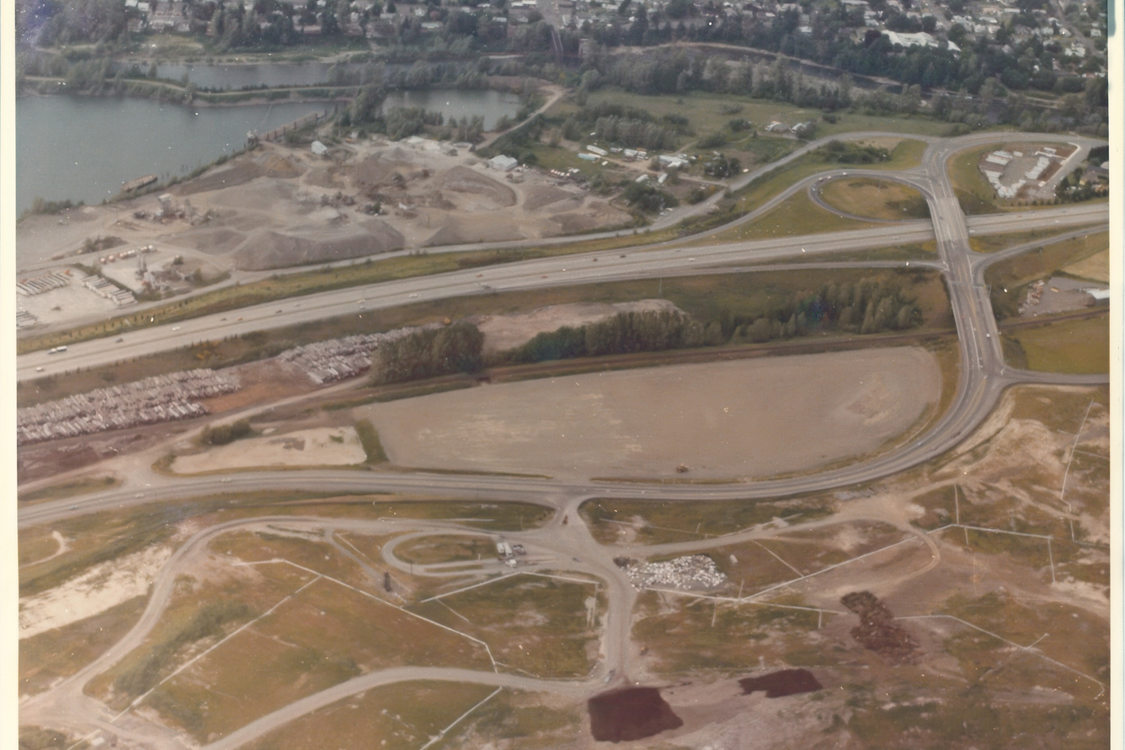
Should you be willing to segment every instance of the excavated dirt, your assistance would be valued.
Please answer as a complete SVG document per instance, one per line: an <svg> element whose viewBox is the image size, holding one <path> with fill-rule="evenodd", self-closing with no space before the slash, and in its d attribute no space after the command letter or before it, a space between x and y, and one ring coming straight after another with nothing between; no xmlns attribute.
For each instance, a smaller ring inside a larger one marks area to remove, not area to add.
<svg viewBox="0 0 1125 750"><path fill-rule="evenodd" d="M765 691L766 698L774 698L803 693L819 691L823 686L808 669L787 669L774 672L758 677L740 679L739 684L745 694L751 694L757 691Z"/></svg>
<svg viewBox="0 0 1125 750"><path fill-rule="evenodd" d="M591 723L591 732L597 741L621 742L641 739L683 726L683 722L672 710L668 703L663 700L658 689L650 687L636 687L600 694L588 700L588 707Z"/></svg>
<svg viewBox="0 0 1125 750"><path fill-rule="evenodd" d="M860 624L851 630L852 637L863 646L896 663L913 663L917 657L918 643L906 630L896 623L890 610L872 593L865 591L848 593L841 599L841 603L860 617Z"/></svg>

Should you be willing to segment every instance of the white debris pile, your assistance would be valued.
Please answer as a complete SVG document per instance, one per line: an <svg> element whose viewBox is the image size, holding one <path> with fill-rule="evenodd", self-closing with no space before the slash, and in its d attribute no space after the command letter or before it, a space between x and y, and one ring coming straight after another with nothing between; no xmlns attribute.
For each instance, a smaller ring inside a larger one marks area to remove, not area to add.
<svg viewBox="0 0 1125 750"><path fill-rule="evenodd" d="M302 370L311 381L319 385L360 375L371 368L371 352L382 343L396 340L417 331L440 326L436 323L420 327L407 327L381 333L361 334L313 343L284 351L278 357L281 361L294 364Z"/></svg>
<svg viewBox="0 0 1125 750"><path fill-rule="evenodd" d="M206 369L197 369L156 376L130 383L104 388L17 410L17 441L22 444L206 415L207 409L197 400L236 391L240 386L238 378L233 374Z"/></svg>
<svg viewBox="0 0 1125 750"><path fill-rule="evenodd" d="M681 590L695 590L712 589L726 582L727 578L718 568L711 557L700 554L680 557L665 561L640 564L633 562L626 566L626 572L633 586L640 590L647 588L667 588Z"/></svg>

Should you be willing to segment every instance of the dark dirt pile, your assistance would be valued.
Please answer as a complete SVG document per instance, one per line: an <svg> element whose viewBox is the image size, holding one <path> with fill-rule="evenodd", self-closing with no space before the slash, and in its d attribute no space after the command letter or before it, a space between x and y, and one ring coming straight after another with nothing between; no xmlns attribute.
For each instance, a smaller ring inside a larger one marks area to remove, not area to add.
<svg viewBox="0 0 1125 750"><path fill-rule="evenodd" d="M588 708L591 720L591 731L596 740L613 742L630 741L652 736L661 732L682 726L683 722L672 710L668 703L663 700L657 688L645 687L635 687L603 693L588 700Z"/></svg>
<svg viewBox="0 0 1125 750"><path fill-rule="evenodd" d="M906 663L914 661L918 644L908 632L895 622L891 611L872 593L865 591L848 593L841 599L841 603L860 617L860 624L851 630L852 637L863 646L896 663Z"/></svg>
<svg viewBox="0 0 1125 750"><path fill-rule="evenodd" d="M740 679L739 682L744 694L749 694L764 689L767 699L820 690L823 687L811 672L805 669L787 669L777 671L758 677Z"/></svg>

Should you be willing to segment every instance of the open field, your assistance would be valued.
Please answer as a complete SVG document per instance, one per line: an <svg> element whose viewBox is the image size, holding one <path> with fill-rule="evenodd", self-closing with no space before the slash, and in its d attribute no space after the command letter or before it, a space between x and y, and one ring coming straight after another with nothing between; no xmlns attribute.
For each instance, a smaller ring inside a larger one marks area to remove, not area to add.
<svg viewBox="0 0 1125 750"><path fill-rule="evenodd" d="M71 675L93 660L124 636L140 616L146 602L145 596L137 596L100 613L65 626L59 627L19 641L19 691L21 695L34 694L46 689L57 679Z"/></svg>
<svg viewBox="0 0 1125 750"><path fill-rule="evenodd" d="M549 747L565 747L568 742L572 742L585 723L585 705L556 695L507 690L503 690L488 702L478 708L448 735L452 744L464 747L485 747L491 744L499 748L532 750Z"/></svg>
<svg viewBox="0 0 1125 750"><path fill-rule="evenodd" d="M760 476L804 469L875 449L915 423L929 403L936 402L942 385L932 356L920 349L883 349L754 361L682 366L498 385L474 392L471 398L456 392L356 409L376 424L391 462L406 466L530 472L570 476L676 476L678 465L687 465L692 477ZM645 408L673 391L679 395L661 411ZM795 403L777 396L796 387L806 396ZM669 422L678 425L674 436L665 430Z"/></svg>
<svg viewBox="0 0 1125 750"><path fill-rule="evenodd" d="M914 188L895 182L864 178L843 178L827 182L821 190L822 198L832 206L844 212L874 219L895 220L926 218L930 215L923 196Z"/></svg>
<svg viewBox="0 0 1125 750"><path fill-rule="evenodd" d="M799 193L792 196L764 215L751 222L743 224L719 234L723 241L731 242L735 241L764 239L773 237L794 236L823 232L869 228L871 224L838 215L815 204L806 193Z"/></svg>
<svg viewBox="0 0 1125 750"><path fill-rule="evenodd" d="M974 252L983 253L991 253L1021 244L1051 237L1051 236L1071 233L1072 227L1061 230L1055 229L1037 229L1028 231L971 236L969 240L970 247Z"/></svg>
<svg viewBox="0 0 1125 750"><path fill-rule="evenodd" d="M93 476L63 482L30 492L22 493L19 498L21 504L47 500L53 500L107 490L119 485L121 480L107 476Z"/></svg>
<svg viewBox="0 0 1125 750"><path fill-rule="evenodd" d="M1003 333L1004 337L1014 345L1008 360L1012 365L1040 371L1070 373L1109 373L1109 323L1108 314L1095 317L1044 323L1031 327L1022 327Z"/></svg>
<svg viewBox="0 0 1125 750"><path fill-rule="evenodd" d="M646 591L638 599L638 612L633 631L634 644L647 651L644 661L646 670L665 677L706 673L731 674L749 670L762 663L778 663L789 645L817 643L817 612L755 604L738 605L672 596ZM778 599L777 604L802 605L800 599L791 596Z"/></svg>
<svg viewBox="0 0 1125 750"><path fill-rule="evenodd" d="M805 522L830 514L833 504L831 498L814 496L806 499L775 501L700 501L689 503L669 501L658 502L627 500L591 500L582 504L580 511L594 538L605 545L632 542L643 544L655 544L703 539L737 531L778 519L788 522Z"/></svg>
<svg viewBox="0 0 1125 750"><path fill-rule="evenodd" d="M203 452L176 456L170 469L177 474L189 474L255 467L353 465L361 464L367 460L367 455L355 429L347 427L324 427L240 440L225 446L213 447Z"/></svg>
<svg viewBox="0 0 1125 750"><path fill-rule="evenodd" d="M1106 250L1087 257L1062 269L1063 273L1071 276L1104 284L1109 284L1109 271L1110 261L1108 247Z"/></svg>
<svg viewBox="0 0 1125 750"><path fill-rule="evenodd" d="M450 534L421 537L398 546L395 553L397 557L407 562L421 565L461 561L472 561L492 558L495 554L495 545L488 537L459 535Z"/></svg>
<svg viewBox="0 0 1125 750"><path fill-rule="evenodd" d="M516 671L547 678L586 676L593 667L600 614L604 611L604 597L598 597L598 584L594 580L584 583L572 576L562 579L536 574L502 576L485 585L446 595L436 602L422 602L409 607L415 612L485 641L503 671Z"/></svg>
<svg viewBox="0 0 1125 750"><path fill-rule="evenodd" d="M493 692L493 688L480 685L418 681L377 688L348 698L290 722L247 746L248 750L301 750L312 747L335 748L375 747L390 750L412 750L421 746L448 726L452 721Z"/></svg>
<svg viewBox="0 0 1125 750"><path fill-rule="evenodd" d="M688 116L690 129L698 136L724 128L730 119L736 117L747 119L762 128L772 120L778 120L790 125L809 120L817 121L817 136L833 135L865 130L898 131L904 134L941 135L948 131L948 123L921 117L903 117L889 118L842 112L837 114L837 123L822 122L820 110L813 108L802 108L781 102L765 101L740 96L712 94L701 92L689 93L678 97L636 94L613 88L606 88L592 92L588 98L589 104L610 103L639 108L650 112L658 118L668 114ZM568 102L561 102L549 111L550 116L565 116L574 110L575 104Z"/></svg>
<svg viewBox="0 0 1125 750"><path fill-rule="evenodd" d="M269 616L259 620L158 688L146 701L201 740L216 738L299 698L373 669L410 664L488 668L489 660L480 645L418 619L393 606L327 580L318 580L297 592ZM224 696L241 696L241 700L223 700Z"/></svg>

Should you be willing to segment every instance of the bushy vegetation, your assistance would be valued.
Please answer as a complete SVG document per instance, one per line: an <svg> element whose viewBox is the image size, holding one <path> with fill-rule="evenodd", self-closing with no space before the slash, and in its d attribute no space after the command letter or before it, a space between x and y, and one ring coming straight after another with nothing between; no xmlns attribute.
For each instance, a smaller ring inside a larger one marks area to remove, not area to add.
<svg viewBox="0 0 1125 750"><path fill-rule="evenodd" d="M622 312L606 320L580 327L565 326L552 332L541 333L522 346L510 353L510 358L517 362L533 362L587 356L655 351L699 346L704 343L704 327L681 313L668 311Z"/></svg>
<svg viewBox="0 0 1125 750"><path fill-rule="evenodd" d="M622 197L630 206L646 213L657 213L665 209L678 205L678 200L672 195L649 182L639 183L631 180L623 192Z"/></svg>
<svg viewBox="0 0 1125 750"><path fill-rule="evenodd" d="M204 427L200 436L200 442L206 445L218 446L228 444L236 440L249 436L252 432L248 419L241 419L231 423Z"/></svg>
<svg viewBox="0 0 1125 750"><path fill-rule="evenodd" d="M474 372L480 369L482 362L483 335L475 325L464 321L460 321L449 326L419 330L390 342L383 343L374 351L372 361L372 380L375 385L421 379L459 372Z"/></svg>
<svg viewBox="0 0 1125 750"><path fill-rule="evenodd" d="M888 160L890 156L888 149L860 143L833 140L816 151L825 160L843 164L870 164Z"/></svg>
<svg viewBox="0 0 1125 750"><path fill-rule="evenodd" d="M219 635L227 623L248 618L253 612L245 602L222 600L208 603L180 628L158 644L138 662L115 679L114 688L117 692L134 696L143 694L157 684L165 667L179 649L202 639Z"/></svg>
<svg viewBox="0 0 1125 750"><path fill-rule="evenodd" d="M659 120L647 111L631 107L608 103L582 107L578 112L570 115L563 123L562 135L569 140L581 141L592 131L599 140L632 148L641 148L651 150L671 149L675 147L678 137L688 133L686 118L676 115L667 115Z"/></svg>

